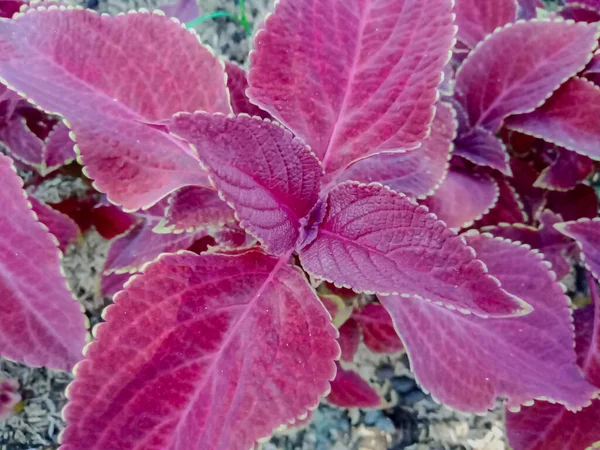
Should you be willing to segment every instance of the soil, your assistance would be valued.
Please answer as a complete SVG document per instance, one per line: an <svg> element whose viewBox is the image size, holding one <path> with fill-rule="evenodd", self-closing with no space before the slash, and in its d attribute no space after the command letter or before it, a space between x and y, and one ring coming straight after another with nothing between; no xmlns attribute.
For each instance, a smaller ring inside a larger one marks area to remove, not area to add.
<svg viewBox="0 0 600 450"><path fill-rule="evenodd" d="M288 435L277 435L261 445L261 450L423 450L427 449L502 450L506 448L502 405L487 414L481 416L457 412L437 403L417 386L411 373L407 355L375 356L363 347L356 358L355 367L364 377L379 386L388 403L382 410L342 410L323 403L315 413L312 422L304 429ZM64 389L72 379L72 374L53 370L32 368L0 358L0 374L18 380L24 403L23 411L0 423L0 450L56 450L59 432L65 427L60 412L65 404ZM98 295L99 277L109 243L92 230L66 252L63 261L68 280L75 294L84 307L92 325L100 321L100 312L111 300ZM251 42L238 24L225 17L198 24L197 30L203 41L227 59L246 65ZM47 182L36 193L41 199L54 202L84 190L86 184L75 178L62 177ZM157 0L84 0L83 6L112 14L142 7L153 10ZM246 0L249 19L256 27L272 6L272 0ZM201 0L203 12L226 10L236 14L237 6L233 0Z"/></svg>

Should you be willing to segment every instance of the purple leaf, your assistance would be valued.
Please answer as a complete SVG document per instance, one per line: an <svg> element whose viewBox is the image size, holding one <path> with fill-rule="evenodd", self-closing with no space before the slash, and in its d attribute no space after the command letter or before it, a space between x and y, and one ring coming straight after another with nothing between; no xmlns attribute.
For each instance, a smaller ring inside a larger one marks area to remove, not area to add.
<svg viewBox="0 0 600 450"><path fill-rule="evenodd" d="M238 115L244 113L253 116L257 116L267 120L271 118L270 114L264 111L257 106L250 102L246 94L248 87L247 76L245 71L237 65L230 62L226 62L225 65L227 76L227 85L230 95L231 104L234 114Z"/></svg>
<svg viewBox="0 0 600 450"><path fill-rule="evenodd" d="M11 90L7 88L4 84L0 83L0 126L4 126L7 121L11 118L16 108L21 100L21 98L18 94Z"/></svg>
<svg viewBox="0 0 600 450"><path fill-rule="evenodd" d="M559 281L570 272L570 264L565 255L574 253L574 244L572 240L564 236L554 228L554 224L561 222L561 218L550 211L544 211L539 216L540 226L537 228L519 223L511 224L505 224L483 227L481 231L488 232L495 236L526 244L539 251L544 255L544 259L552 264L552 269L555 273Z"/></svg>
<svg viewBox="0 0 600 450"><path fill-rule="evenodd" d="M183 23L189 22L197 18L201 15L201 11L196 0L177 0L172 3L166 1L158 7L169 17L172 17L177 19Z"/></svg>
<svg viewBox="0 0 600 450"><path fill-rule="evenodd" d="M116 17L101 16L89 10L61 10L52 7L33 9L13 20L0 23L0 76L11 86L45 109L61 114L70 124L86 171L100 191L107 192L110 199L130 211L151 205L177 188L186 185L207 184L206 175L199 167L196 156L188 145L149 125L170 118L175 112L200 110L226 113L230 111L222 64L207 50L199 44L197 37L169 18L155 14L142 13L121 15Z"/></svg>
<svg viewBox="0 0 600 450"><path fill-rule="evenodd" d="M540 174L529 162L516 158L511 158L510 165L513 175L509 183L515 193L517 194L515 198L519 207L523 210L521 214L523 221L533 221L544 208L547 202L546 195L546 191L535 186L535 182L539 178ZM511 132L513 139L530 138L526 135ZM512 146L513 152L515 151L515 146Z"/></svg>
<svg viewBox="0 0 600 450"><path fill-rule="evenodd" d="M584 78L574 78L568 81L547 100L541 107L530 113L512 117L507 120L507 126L522 133L529 134L598 160L600 159L600 148L598 144L600 137L600 88Z"/></svg>
<svg viewBox="0 0 600 450"><path fill-rule="evenodd" d="M66 426L61 450L97 450L134 448L240 450L252 449L256 440L269 436L274 428L304 416L318 404L336 373L334 361L338 356L337 331L330 322L328 314L301 272L287 263L255 250L236 255L211 254L199 255L187 253L163 256L145 269L144 274L133 279L105 312L106 323L100 326L83 362L78 366L76 380L69 388L69 403L65 411Z"/></svg>
<svg viewBox="0 0 600 450"><path fill-rule="evenodd" d="M565 0L564 3L569 5L574 4L584 5L595 9L600 10L600 0Z"/></svg>
<svg viewBox="0 0 600 450"><path fill-rule="evenodd" d="M85 319L67 286L60 267L60 252L50 234L36 219L27 202L26 194L21 188L23 183L15 173L10 159L0 154L0 177L3 186L0 195L0 228L2 232L0 242L0 355L34 366L46 366L69 371L81 357L86 335Z"/></svg>
<svg viewBox="0 0 600 450"><path fill-rule="evenodd" d="M300 260L305 270L316 277L358 290L382 293L400 293L408 297L423 299L442 304L448 307L469 311L482 316L506 316L526 313L528 306L515 297L500 289L497 280L487 274L484 265L475 258L473 250L464 244L464 240L449 229L423 206L419 206L404 196L377 184L363 185L347 181L330 191L327 201L327 211L315 240L300 251Z"/></svg>
<svg viewBox="0 0 600 450"><path fill-rule="evenodd" d="M563 234L575 240L582 250L584 261L587 267L596 279L600 279L600 219L596 218L592 219L586 218L575 221L571 221L563 223L555 224L554 227Z"/></svg>
<svg viewBox="0 0 600 450"><path fill-rule="evenodd" d="M171 253L187 249L196 241L208 234L205 230L190 233L168 234L161 234L153 232L158 221L144 220L136 225L128 231L111 242L104 268L104 274L117 273L134 273L140 271L145 264L154 260L162 253Z"/></svg>
<svg viewBox="0 0 600 450"><path fill-rule="evenodd" d="M503 223L511 224L516 223L523 223L527 221L527 217L523 210L524 207L520 197L516 191L506 179L502 178L497 178L496 182L499 189L497 199L493 207L475 223L475 227L497 225Z"/></svg>
<svg viewBox="0 0 600 450"><path fill-rule="evenodd" d="M455 23L458 27L457 38L469 47L473 48L489 34L493 32L498 28L517 20L517 4L516 0L490 0L486 1L470 0L456 0L454 8L456 16Z"/></svg>
<svg viewBox="0 0 600 450"><path fill-rule="evenodd" d="M534 308L530 314L520 317L485 320L473 315L462 315L433 304L399 296L381 297L381 301L390 313L407 349L415 376L419 383L441 402L462 411L481 412L493 408L497 397L508 397L508 407L515 407L535 399L548 398L575 408L585 405L596 389L584 380L576 363L569 300L541 257L523 246L484 235L468 234L466 238L493 275L497 276L506 290L528 302ZM422 330L436 330L426 334Z"/></svg>
<svg viewBox="0 0 600 450"><path fill-rule="evenodd" d="M548 192L547 197L547 207L556 213L561 215L565 221L570 221L582 218L595 218L598 214L598 198L594 188L590 186L579 184L573 189L565 192L553 191Z"/></svg>
<svg viewBox="0 0 600 450"><path fill-rule="evenodd" d="M357 373L351 370L346 370L337 362L337 372L336 377L331 383L331 391L326 399L330 403L336 406L344 408L376 408L382 404L382 400L378 392L365 380Z"/></svg>
<svg viewBox="0 0 600 450"><path fill-rule="evenodd" d="M433 117L436 89L440 82L442 69L447 62L454 32L450 0L366 0L352 0L341 2L334 0L281 0L256 37L249 75L249 97L306 142L322 161L327 172L335 172L355 160L377 152L414 149L426 136Z"/></svg>
<svg viewBox="0 0 600 450"><path fill-rule="evenodd" d="M588 381L600 388L600 305L599 303L597 282L593 277L588 277L589 288L593 302L589 305L574 312L575 333L576 347L578 358L578 364L584 372Z"/></svg>
<svg viewBox="0 0 600 450"><path fill-rule="evenodd" d="M354 319L350 318L339 327L339 336L338 340L341 350L341 360L349 362L351 363L359 346L361 333L358 324ZM333 314L332 317L336 317Z"/></svg>
<svg viewBox="0 0 600 450"><path fill-rule="evenodd" d="M563 6L558 12L559 15L565 19L570 20L577 22L594 23L600 21L600 8L596 9L581 3L573 3Z"/></svg>
<svg viewBox="0 0 600 450"><path fill-rule="evenodd" d="M42 157L44 142L29 129L24 119L20 115L15 115L3 126L0 125L0 139L8 149L13 157L19 161L31 166L40 166L43 160Z"/></svg>
<svg viewBox="0 0 600 450"><path fill-rule="evenodd" d="M519 6L518 19L532 19L537 17L537 13L536 8L544 8L545 6L542 0L518 0Z"/></svg>
<svg viewBox="0 0 600 450"><path fill-rule="evenodd" d="M57 168L64 165L68 164L75 159L76 155L74 149L74 143L69 137L70 130L64 123L60 122L52 129L45 142L42 154L42 175L48 174Z"/></svg>
<svg viewBox="0 0 600 450"><path fill-rule="evenodd" d="M448 103L439 102L436 106L436 116L432 124L431 135L424 140L420 148L412 151L376 154L360 160L350 165L341 175L340 180L350 180L362 182L379 182L397 191L412 197L423 197L432 194L443 181L447 173L452 149L452 142L456 134L456 124L452 107Z"/></svg>
<svg viewBox="0 0 600 450"><path fill-rule="evenodd" d="M498 201L498 187L491 177L468 172L457 169L451 167L446 178L434 195L425 199L422 203L441 220L445 222L448 227L457 229L470 226L474 222L490 211Z"/></svg>
<svg viewBox="0 0 600 450"><path fill-rule="evenodd" d="M457 72L456 87L468 112L472 127L482 126L494 132L498 130L504 118L509 115L532 111L548 98L566 79L574 75L585 67L597 45L597 28L591 25L554 21L542 21L538 22L520 22L497 31L474 50Z"/></svg>
<svg viewBox="0 0 600 450"><path fill-rule="evenodd" d="M170 131L195 146L212 182L223 197L235 210L241 226L261 240L272 254L282 254L293 249L300 237L301 219L308 215L318 199L322 169L319 162L311 152L287 130L272 122L244 116L234 118L200 113L175 115L170 125Z"/></svg>
<svg viewBox="0 0 600 450"><path fill-rule="evenodd" d="M169 197L168 206L165 212L165 217L157 226L155 232L165 233L180 232L185 231L190 232L204 229L209 231L219 229L224 225L235 221L233 210L222 200L219 197L216 191L204 187L192 186L188 186L180 189Z"/></svg>
<svg viewBox="0 0 600 450"><path fill-rule="evenodd" d="M103 274L101 278L100 295L110 297L114 296L115 294L123 289L124 285L133 275L129 273L124 273L120 274L114 273L107 274Z"/></svg>
<svg viewBox="0 0 600 450"><path fill-rule="evenodd" d="M372 352L392 354L402 351L404 347L394 328L392 320L388 312L382 305L376 304L369 304L355 313L353 317L360 325L360 329L362 332L364 343Z"/></svg>
<svg viewBox="0 0 600 450"><path fill-rule="evenodd" d="M478 165L490 167L498 170L506 175L512 175L508 164L509 156L505 146L493 133L483 128L474 128L467 133L457 138L455 142L454 154L462 157Z"/></svg>
<svg viewBox="0 0 600 450"><path fill-rule="evenodd" d="M30 196L28 199L31 204L33 212L35 212L39 221L47 227L49 232L58 239L60 251L65 251L68 245L76 240L80 233L79 227L75 221L68 216Z"/></svg>
<svg viewBox="0 0 600 450"><path fill-rule="evenodd" d="M557 156L550 166L543 170L539 177L535 182L535 186L542 188L554 190L568 190L573 188L579 183L583 181L594 172L594 161L587 157L562 148L556 148Z"/></svg>

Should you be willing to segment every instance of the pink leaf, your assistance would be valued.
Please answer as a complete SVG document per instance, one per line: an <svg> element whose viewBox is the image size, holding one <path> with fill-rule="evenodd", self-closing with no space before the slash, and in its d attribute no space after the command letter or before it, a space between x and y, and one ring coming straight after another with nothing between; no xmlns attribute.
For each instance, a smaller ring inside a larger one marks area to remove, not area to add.
<svg viewBox="0 0 600 450"><path fill-rule="evenodd" d="M558 12L559 15L565 19L574 21L579 22L592 23L600 21L600 8L596 9L581 3L573 3L563 6Z"/></svg>
<svg viewBox="0 0 600 450"><path fill-rule="evenodd" d="M26 4L25 1L19 0L0 0L0 17L7 18L11 18L14 14L18 13L22 5Z"/></svg>
<svg viewBox="0 0 600 450"><path fill-rule="evenodd" d="M571 265L567 259L565 259L565 255L573 252L574 244L572 240L566 237L556 230L553 225L557 223L561 222L561 218L550 211L543 211L539 217L540 225L538 228L518 223L510 225L505 223L501 225L483 227L482 231L488 232L496 236L529 245L534 249L538 250L543 254L545 259L552 264L552 269L555 273L559 281L570 272Z"/></svg>
<svg viewBox="0 0 600 450"><path fill-rule="evenodd" d="M496 397L508 397L508 407L514 407L537 398L548 398L575 408L585 405L595 389L584 380L576 364L569 301L541 258L525 247L483 235L469 234L467 240L492 274L497 276L506 290L528 302L534 308L530 314L520 317L484 320L472 315L463 315L429 303L399 296L381 297L381 301L390 313L407 349L415 376L421 385L441 402L463 411L480 412L493 408Z"/></svg>
<svg viewBox="0 0 600 450"><path fill-rule="evenodd" d="M523 210L524 206L517 192L506 179L498 177L496 181L499 189L499 193L496 202L491 210L485 214L475 224L476 227L495 225L502 223L512 224L515 223L523 223L527 221L527 217Z"/></svg>
<svg viewBox="0 0 600 450"><path fill-rule="evenodd" d="M15 405L21 401L21 396L18 392L19 385L16 380L5 378L0 375L0 421L5 420L13 414Z"/></svg>
<svg viewBox="0 0 600 450"><path fill-rule="evenodd" d="M0 23L0 76L13 88L25 94L43 108L60 114L68 121L73 132L87 173L94 180L98 189L108 193L111 200L131 210L150 205L180 186L207 183L205 172L199 169L196 157L190 146L147 124L169 119L176 112L201 110L226 113L230 111L222 64L198 42L197 37L166 17L154 14L128 14L115 17L100 16L89 10L42 9L30 11L14 20Z"/></svg>
<svg viewBox="0 0 600 450"><path fill-rule="evenodd" d="M10 159L0 154L0 177L2 184L0 195L0 227L2 231L0 241L0 355L32 365L68 370L80 359L86 333L83 316L79 306L68 289L60 267L60 252L51 236L36 219L27 202L25 193L21 188L22 182L15 173Z"/></svg>
<svg viewBox="0 0 600 450"><path fill-rule="evenodd" d="M219 115L209 115L201 112L194 114L183 114L175 116L170 125L170 131L186 140L196 147L201 160L208 170L211 181L223 197L236 211L241 226L258 237L273 254L282 254L294 248L300 236L301 219L308 215L318 199L322 170L319 162L309 150L287 130L271 122L245 116L230 118ZM221 151L215 152L215 147Z"/></svg>
<svg viewBox="0 0 600 450"><path fill-rule="evenodd" d="M337 362L337 372L336 377L331 383L331 391L326 399L330 403L339 407L346 408L375 408L381 405L382 402L379 393L366 381L357 373L353 371L343 369Z"/></svg>
<svg viewBox="0 0 600 450"><path fill-rule="evenodd" d="M39 221L47 227L49 232L58 240L60 250L64 252L68 245L76 240L80 233L79 227L75 221L68 216L41 202L34 197L31 196L28 198L33 210L37 216Z"/></svg>
<svg viewBox="0 0 600 450"><path fill-rule="evenodd" d="M456 0L454 8L456 16L455 23L458 27L457 38L469 47L473 48L489 34L495 31L497 28L516 21L517 17L517 4L516 0L490 0L486 1L468 0Z"/></svg>
<svg viewBox="0 0 600 450"><path fill-rule="evenodd" d="M510 168L508 164L509 156L503 143L491 132L483 128L474 128L464 135L459 137L455 142L454 154L462 157L478 165L490 167L498 170L507 175L511 174Z"/></svg>
<svg viewBox="0 0 600 450"><path fill-rule="evenodd" d="M507 126L515 130L538 137L597 160L600 159L600 149L598 145L600 138L600 88L584 78L573 78L566 83L540 107L531 113L512 117L507 120Z"/></svg>
<svg viewBox="0 0 600 450"><path fill-rule="evenodd" d="M202 229L208 230L220 228L227 223L233 223L235 220L233 210L221 199L216 191L204 187L194 186L188 186L180 189L169 197L169 201L168 206L165 212L165 217L157 227L155 231L164 232L169 232L194 231Z"/></svg>
<svg viewBox="0 0 600 450"><path fill-rule="evenodd" d="M583 254L584 262L596 279L600 279L600 219L596 218L592 219L586 218L575 221L571 221L554 225L555 228L563 234L575 240L581 248Z"/></svg>
<svg viewBox="0 0 600 450"><path fill-rule="evenodd" d="M396 292L410 297L428 300L484 316L505 316L527 312L527 305L499 288L497 280L486 274L485 266L474 257L474 252L465 244L463 239L450 230L424 207L418 205L402 195L376 184L368 185L346 182L333 189L329 194L326 214L314 240L300 251L300 259L305 270L317 277L361 291L384 293Z"/></svg>
<svg viewBox="0 0 600 450"><path fill-rule="evenodd" d="M132 228L136 223L140 221L136 216L124 212L116 206L111 204L99 204L91 208L91 217L92 223L100 235L106 239L112 239L124 233Z"/></svg>
<svg viewBox="0 0 600 450"><path fill-rule="evenodd" d="M562 148L556 148L557 155L555 160L544 170L534 184L539 187L554 190L568 190L573 188L579 183L585 180L594 170L594 162L590 158Z"/></svg>
<svg viewBox="0 0 600 450"><path fill-rule="evenodd" d="M590 186L579 184L574 189L564 192L552 191L547 194L547 207L556 213L560 214L566 221L576 220L580 218L595 218L598 214L598 198L594 189Z"/></svg>
<svg viewBox="0 0 600 450"><path fill-rule="evenodd" d="M145 220L136 225L124 234L118 237L111 243L104 268L105 274L116 273L134 273L140 271L143 265L154 260L162 253L170 253L188 249L194 242L207 234L205 231L175 234L161 234L153 232L153 228L157 225L157 221Z"/></svg>
<svg viewBox="0 0 600 450"><path fill-rule="evenodd" d="M244 113L253 116L257 116L267 120L271 118L270 114L264 111L257 106L250 102L246 94L248 87L247 76L244 70L234 63L226 62L225 64L226 72L228 77L227 81L227 85L230 95L231 104L234 114L238 115Z"/></svg>
<svg viewBox="0 0 600 450"><path fill-rule="evenodd" d="M98 328L97 339L78 368L76 381L69 388L69 403L65 411L67 426L63 438L62 450L148 449L172 449L247 450L282 424L303 416L318 404L320 396L326 393L335 374L334 360L339 354L335 330L326 311L300 271L288 265L285 259L278 260L256 250L236 255L166 255L147 267L142 275L133 279L105 312L106 324Z"/></svg>
<svg viewBox="0 0 600 450"><path fill-rule="evenodd" d="M340 326L338 342L341 349L341 358L343 361L352 362L352 361L360 343L360 329L357 322L354 319L350 318ZM333 313L331 317L335 317Z"/></svg>
<svg viewBox="0 0 600 450"><path fill-rule="evenodd" d="M360 325L365 345L372 351L378 353L385 353L392 354L402 351L404 347L394 328L392 320L389 314L382 305L374 304L369 304L355 313L353 317Z"/></svg>
<svg viewBox="0 0 600 450"><path fill-rule="evenodd" d="M129 273L125 273L119 274L115 273L111 273L107 275L103 274L101 278L100 293L103 296L111 297L123 289L124 285L133 275Z"/></svg>
<svg viewBox="0 0 600 450"><path fill-rule="evenodd" d="M397 191L413 197L419 197L431 195L444 179L448 170L449 161L452 149L452 142L456 133L456 126L453 108L447 103L439 102L436 107L436 116L433 121L430 137L425 139L419 149L405 152L385 153L376 154L360 160L350 165L342 174L340 179L364 182L379 182Z"/></svg>
<svg viewBox="0 0 600 450"><path fill-rule="evenodd" d="M4 126L0 126L0 139L6 146L14 158L28 165L40 165L42 162L42 155L44 142L31 131L27 126L24 119L18 115L14 115Z"/></svg>
<svg viewBox="0 0 600 450"><path fill-rule="evenodd" d="M227 224L213 235L219 246L227 248L235 248L239 247L250 246L254 244L257 240L246 234L246 232L236 224Z"/></svg>
<svg viewBox="0 0 600 450"><path fill-rule="evenodd" d="M441 71L447 61L454 31L450 0L431 0L426 3L420 0L352 0L341 2L334 0L281 0L255 39L256 50L251 56L249 97L306 142L322 161L327 172L334 172L356 159L378 152L415 148L426 136L433 117L436 89L441 80Z"/></svg>
<svg viewBox="0 0 600 450"><path fill-rule="evenodd" d="M597 45L597 28L592 25L543 21L541 22L520 22L497 31L473 51L457 72L456 90L462 94L463 103L468 111L472 126L482 126L492 131L497 131L506 116L531 111L537 107L544 101L568 78L574 75L585 67Z"/></svg>
<svg viewBox="0 0 600 450"><path fill-rule="evenodd" d="M456 169L450 169L446 178L434 195L422 201L439 219L444 221L449 228L458 228L467 227L487 213L496 203L498 199L498 188L495 182L487 175L480 175Z"/></svg>
<svg viewBox="0 0 600 450"><path fill-rule="evenodd" d="M45 142L42 155L43 155L42 168L43 168L42 175L44 175L59 167L67 164L74 160L76 156L74 150L74 143L69 137L70 130L63 122L59 123L52 129Z"/></svg>

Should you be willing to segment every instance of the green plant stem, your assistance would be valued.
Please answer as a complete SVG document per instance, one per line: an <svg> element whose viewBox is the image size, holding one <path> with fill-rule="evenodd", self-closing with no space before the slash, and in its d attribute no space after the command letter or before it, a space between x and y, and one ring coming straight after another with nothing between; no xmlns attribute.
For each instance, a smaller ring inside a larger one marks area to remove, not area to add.
<svg viewBox="0 0 600 450"><path fill-rule="evenodd" d="M210 20L220 17L227 17L239 23L243 26L241 22L237 17L226 11L214 11L214 12L203 15L185 24L187 29L192 28L201 23Z"/></svg>
<svg viewBox="0 0 600 450"><path fill-rule="evenodd" d="M248 21L246 13L245 0L237 0L239 1L240 13L240 17L239 22L244 29L246 33L247 36L251 36L252 30L250 23Z"/></svg>

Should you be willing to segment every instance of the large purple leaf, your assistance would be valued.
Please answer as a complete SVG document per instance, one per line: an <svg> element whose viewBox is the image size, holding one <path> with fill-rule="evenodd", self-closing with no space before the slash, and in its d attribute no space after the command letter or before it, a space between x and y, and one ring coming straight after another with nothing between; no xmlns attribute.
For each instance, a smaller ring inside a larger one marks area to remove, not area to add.
<svg viewBox="0 0 600 450"><path fill-rule="evenodd" d="M33 210L37 216L38 220L47 227L49 232L54 235L59 243L60 250L64 251L70 243L74 242L78 237L80 233L79 227L75 221L68 216L49 206L43 203L34 197L29 196L29 201Z"/></svg>
<svg viewBox="0 0 600 450"><path fill-rule="evenodd" d="M423 202L439 219L444 221L449 227L458 229L469 226L486 214L497 203L499 194L498 187L492 178L487 175L480 175L456 169L450 169L446 178L434 195L427 198Z"/></svg>
<svg viewBox="0 0 600 450"><path fill-rule="evenodd" d="M595 218L598 214L598 198L594 187L582 184L578 184L575 188L565 192L553 191L548 192L547 197L547 207L556 213L561 215L565 221L570 221L582 218Z"/></svg>
<svg viewBox="0 0 600 450"><path fill-rule="evenodd" d="M61 272L59 251L55 242L44 226L39 223L30 208L20 178L15 174L10 158L0 155L0 179L2 183L0 194L0 227L2 231L0 239L0 355L32 365L68 370L81 358L86 334L85 319L71 293Z"/></svg>
<svg viewBox="0 0 600 450"><path fill-rule="evenodd" d="M281 0L256 37L249 75L249 95L252 101L270 113L305 141L323 162L327 173L342 168L352 161L374 153L414 148L426 137L433 117L436 89L441 80L441 71L447 61L454 32L450 0L350 0L342 2L335 0Z"/></svg>
<svg viewBox="0 0 600 450"><path fill-rule="evenodd" d="M506 175L510 175L511 171L508 163L509 159L509 155L503 142L497 138L495 134L483 128L479 127L471 130L467 133L457 138L455 142L454 154L462 157L478 165L487 166L498 170Z"/></svg>
<svg viewBox="0 0 600 450"><path fill-rule="evenodd" d="M206 175L199 167L196 156L188 145L147 124L169 119L176 112L201 110L226 113L230 111L222 64L205 48L199 44L197 37L169 18L156 14L128 14L115 17L101 16L89 10L60 10L56 7L40 7L14 20L0 23L0 77L8 84L45 109L60 114L68 121L75 136L82 163L100 191L106 192L111 200L131 210L151 205L176 188L191 184L207 184Z"/></svg>
<svg viewBox="0 0 600 450"><path fill-rule="evenodd" d="M206 230L188 233L169 233L165 234L153 232L159 221L146 219L112 241L108 253L104 268L104 274L118 273L117 274L138 272L145 264L154 260L162 253L171 253L187 249L196 241L207 235Z"/></svg>
<svg viewBox="0 0 600 450"><path fill-rule="evenodd" d="M376 154L360 160L348 167L340 177L340 180L350 180L364 182L379 182L397 191L412 197L424 197L433 193L443 181L446 175L453 146L452 142L456 134L456 128L455 115L452 107L448 103L439 102L436 106L436 115L432 124L431 135L424 140L420 148L412 151Z"/></svg>
<svg viewBox="0 0 600 450"><path fill-rule="evenodd" d="M591 219L587 218L583 218L576 221L571 221L553 225L557 230L576 241L580 247L582 251L585 263L596 279L600 279L600 218Z"/></svg>
<svg viewBox="0 0 600 450"><path fill-rule="evenodd" d="M156 449L185 450L246 450L253 448L256 440L270 435L279 425L292 422L317 406L320 396L326 394L336 371L334 361L338 356L337 332L323 306L300 270L259 251L250 251L239 255L193 254L166 255L147 267L142 275L133 279L105 312L106 324L100 326L83 362L78 366L76 380L69 388L69 403L65 411L67 425L61 450Z"/></svg>
<svg viewBox="0 0 600 450"><path fill-rule="evenodd" d="M481 231L488 232L495 236L523 243L529 245L534 249L538 250L543 254L545 259L552 264L552 269L555 273L559 281L570 272L571 263L564 257L573 253L575 244L572 240L563 235L553 227L554 224L561 222L560 216L556 215L550 211L544 211L539 216L540 226L537 228L519 223L509 224L505 223L500 225L483 227Z"/></svg>
<svg viewBox="0 0 600 450"><path fill-rule="evenodd" d="M313 154L287 130L275 123L245 116L233 118L202 113L175 115L169 127L171 132L194 145L202 162L207 169L211 181L225 200L234 208L242 226L262 241L272 254L282 254L293 249L300 237L301 219L308 215L318 199L322 167Z"/></svg>
<svg viewBox="0 0 600 450"><path fill-rule="evenodd" d="M596 389L584 380L576 363L569 300L540 256L517 244L484 235L470 234L465 237L493 275L497 276L506 290L528 302L534 308L530 314L520 317L484 320L472 315L461 315L436 305L398 296L382 297L381 301L390 313L407 349L415 376L421 385L441 402L464 411L481 412L494 407L496 396L508 397L508 407L516 407L531 400L548 398L576 409L586 404Z"/></svg>
<svg viewBox="0 0 600 450"><path fill-rule="evenodd" d="M230 99L233 112L237 115L244 113L253 116L258 116L265 119L271 118L270 114L264 111L257 106L250 102L246 94L248 87L247 76L245 71L237 65L230 62L226 62L225 65L227 76L227 85L230 95Z"/></svg>
<svg viewBox="0 0 600 450"><path fill-rule="evenodd" d="M548 98L565 80L583 69L590 59L597 44L597 28L592 25L553 21L531 22L520 22L497 31L487 39L473 51L457 72L456 87L467 110L472 126L482 126L492 131L497 131L505 116L532 111Z"/></svg>
<svg viewBox="0 0 600 450"><path fill-rule="evenodd" d="M312 275L356 290L383 293L399 293L407 297L430 301L463 311L469 311L482 316L503 316L525 313L529 307L513 296L500 289L498 281L486 273L485 266L475 258L473 250L465 244L464 239L456 235L424 207L378 184L364 185L347 181L333 189L327 199L325 216L313 241L299 252L302 265Z"/></svg>
<svg viewBox="0 0 600 450"><path fill-rule="evenodd" d="M456 0L454 8L456 16L455 22L458 27L457 38L469 47L473 48L489 34L493 33L497 28L517 20L517 9L518 5L516 0L489 0L485 1L477 0Z"/></svg>
<svg viewBox="0 0 600 450"><path fill-rule="evenodd" d="M221 199L216 191L204 187L194 186L188 186L180 189L169 197L168 206L165 212L165 218L157 226L154 232L180 232L185 231L190 232L202 229L212 230L219 229L224 225L235 221L233 210Z"/></svg>
<svg viewBox="0 0 600 450"><path fill-rule="evenodd" d="M326 399L330 403L336 406L344 408L376 408L382 404L382 400L380 394L365 380L357 373L351 370L345 370L338 362L336 377L331 383L331 391Z"/></svg>
<svg viewBox="0 0 600 450"><path fill-rule="evenodd" d="M600 159L600 148L597 144L600 140L600 87L583 78L573 78L567 82L558 90L540 107L531 113L515 116L508 119L506 123L510 128L523 133L529 134L598 160Z"/></svg>

